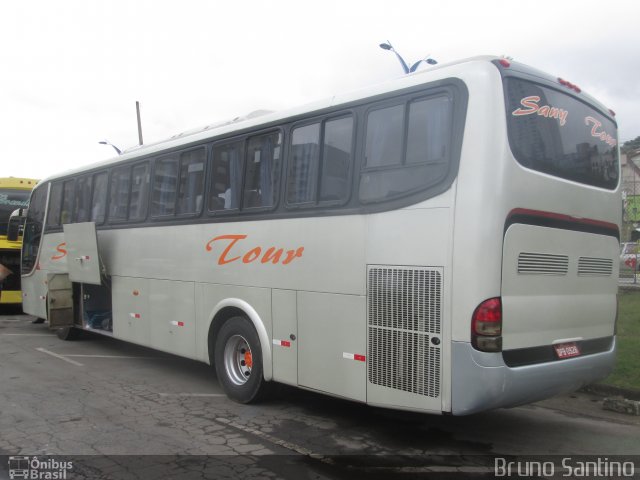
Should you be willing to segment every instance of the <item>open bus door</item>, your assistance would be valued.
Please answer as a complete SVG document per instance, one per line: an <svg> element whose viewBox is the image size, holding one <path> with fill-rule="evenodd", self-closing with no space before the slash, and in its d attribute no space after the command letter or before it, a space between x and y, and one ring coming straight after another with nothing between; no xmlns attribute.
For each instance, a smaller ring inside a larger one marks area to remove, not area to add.
<svg viewBox="0 0 640 480"><path fill-rule="evenodd" d="M74 310L80 304L73 299L83 296L77 287L74 290L74 283L101 283L101 271L98 259L97 240L94 223L81 223L79 224L64 224L63 228L67 251L67 263L68 273L62 274L49 274L47 279L48 285L47 303L49 324L50 329L59 329L59 337L66 339L71 338L70 334L73 330L74 325L81 325L81 313Z"/></svg>
<svg viewBox="0 0 640 480"><path fill-rule="evenodd" d="M72 282L95 285L102 285L102 280L103 268L99 259L96 229L94 222L86 222L87 223L64 224L63 228L67 251L69 278Z"/></svg>
<svg viewBox="0 0 640 480"><path fill-rule="evenodd" d="M61 274L48 274L47 279L48 289L47 304L49 325L50 329L69 329L79 322L77 312L74 312L74 283L101 284L101 268L98 255L96 230L94 223L80 223L78 224L64 224L63 228L68 257L67 264L69 273Z"/></svg>
<svg viewBox="0 0 640 480"><path fill-rule="evenodd" d="M49 325L50 329L70 328L75 325L77 316L74 311L74 282L78 283L101 284L101 268L98 255L96 231L94 223L81 223L79 224L64 224L63 228L68 258L68 273L62 274L49 274L47 279L48 287L47 305Z"/></svg>
<svg viewBox="0 0 640 480"><path fill-rule="evenodd" d="M112 303L110 284L110 280L106 273L106 269L100 259L95 223L91 222L63 225L64 237L67 250L68 277L77 300L74 305L78 308L74 318L77 325L87 330L93 330L102 333L111 333L113 328L112 323ZM73 322L68 326L73 326Z"/></svg>

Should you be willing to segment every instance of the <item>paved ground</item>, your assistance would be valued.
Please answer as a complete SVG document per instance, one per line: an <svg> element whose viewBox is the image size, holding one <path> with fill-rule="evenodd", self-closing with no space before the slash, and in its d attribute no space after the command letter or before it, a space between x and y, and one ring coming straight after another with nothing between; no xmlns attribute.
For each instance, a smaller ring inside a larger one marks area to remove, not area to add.
<svg viewBox="0 0 640 480"><path fill-rule="evenodd" d="M436 417L377 409L285 387L274 400L253 407L230 402L222 393L209 366L96 335L74 342L62 342L43 325L33 325L27 316L0 316L0 456L64 456L75 460L74 478L356 478L363 473L369 478L417 478L433 469L431 463L452 465L463 469L486 468L495 456L526 455L601 456L640 455L640 418L602 411L600 397L578 394L509 410L504 409L468 417ZM6 462L0 460L0 478L7 475Z"/></svg>

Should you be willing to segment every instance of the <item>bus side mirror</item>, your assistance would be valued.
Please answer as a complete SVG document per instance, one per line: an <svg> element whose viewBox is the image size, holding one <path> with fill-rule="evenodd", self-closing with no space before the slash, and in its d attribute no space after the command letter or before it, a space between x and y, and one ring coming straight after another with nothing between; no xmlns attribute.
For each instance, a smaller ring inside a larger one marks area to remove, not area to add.
<svg viewBox="0 0 640 480"><path fill-rule="evenodd" d="M26 209L17 209L13 211L9 219L7 229L7 240L12 241L17 241L23 230L25 217Z"/></svg>

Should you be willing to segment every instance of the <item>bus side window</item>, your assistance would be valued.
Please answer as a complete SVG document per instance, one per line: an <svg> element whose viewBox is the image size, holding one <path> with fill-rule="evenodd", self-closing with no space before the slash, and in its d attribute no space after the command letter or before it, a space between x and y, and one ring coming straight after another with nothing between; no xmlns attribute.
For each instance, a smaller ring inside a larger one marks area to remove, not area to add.
<svg viewBox="0 0 640 480"><path fill-rule="evenodd" d="M140 221L145 219L147 215L150 177L150 167L149 162L144 162L133 166L131 184L131 196L129 204L129 210L128 219L134 221Z"/></svg>
<svg viewBox="0 0 640 480"><path fill-rule="evenodd" d="M351 116L329 119L324 122L298 127L293 130L287 184L287 204L292 205L298 205L314 206L321 202L328 203L344 202L349 196L349 182L352 160L353 126L353 120Z"/></svg>
<svg viewBox="0 0 640 480"><path fill-rule="evenodd" d="M62 195L63 185L60 181L60 183L56 183L51 186L51 191L48 209L46 226L50 227L55 227L60 225L60 215L62 203Z"/></svg>
<svg viewBox="0 0 640 480"><path fill-rule="evenodd" d="M235 141L237 142L214 146L213 155L212 171L210 184L209 211L233 210L238 208L240 191L242 178L242 153L243 141Z"/></svg>
<svg viewBox="0 0 640 480"><path fill-rule="evenodd" d="M442 96L431 99L415 101L409 104L409 111L406 156L406 164L424 163L431 164L446 162L450 140L452 106L449 98Z"/></svg>
<svg viewBox="0 0 640 480"><path fill-rule="evenodd" d="M278 132L274 132L249 138L246 157L245 179L242 208L263 207L270 207L275 205L278 191L278 182L280 173L282 133Z"/></svg>
<svg viewBox="0 0 640 480"><path fill-rule="evenodd" d="M63 190L62 209L61 207L60 223L64 225L72 222L72 210L74 198L74 192L75 182L73 179L64 182Z"/></svg>
<svg viewBox="0 0 640 480"><path fill-rule="evenodd" d="M178 160L174 157L170 157L157 160L156 163L153 187L152 215L155 216L175 215L178 183Z"/></svg>
<svg viewBox="0 0 640 480"><path fill-rule="evenodd" d="M177 210L177 214L196 214L201 211L204 188L204 166L206 153L205 148L199 148L194 150L183 152L180 156L180 178L178 191Z"/></svg>
<svg viewBox="0 0 640 480"><path fill-rule="evenodd" d="M102 172L94 175L93 178L93 191L91 213L90 221L101 224L105 221L107 194L108 176L108 172Z"/></svg>
<svg viewBox="0 0 640 480"><path fill-rule="evenodd" d="M350 176L352 161L353 125L353 117L352 116L329 120L324 124L323 147L320 184L319 201L337 201L344 202L349 198Z"/></svg>
<svg viewBox="0 0 640 480"><path fill-rule="evenodd" d="M131 166L123 166L114 169L111 176L109 211L109 221L123 221L127 219L127 212L129 199L130 183L130 178Z"/></svg>
<svg viewBox="0 0 640 480"><path fill-rule="evenodd" d="M434 97L417 99L405 104L370 111L366 119L365 163L360 180L359 192L360 200L365 203L389 199L426 189L436 184L446 177L449 167L449 148L451 141L452 101L449 95L440 95Z"/></svg>
<svg viewBox="0 0 640 480"><path fill-rule="evenodd" d="M90 216L91 190L91 178L89 175L78 178L77 183L77 187L74 205L74 222L85 222L89 220Z"/></svg>
<svg viewBox="0 0 640 480"><path fill-rule="evenodd" d="M404 105L396 105L391 107L383 108L370 111L367 118L365 152L365 159L367 168L385 167L402 164L402 157L403 127L404 115Z"/></svg>
<svg viewBox="0 0 640 480"><path fill-rule="evenodd" d="M292 133L291 148L288 176L287 189L287 203L294 204L315 203L316 199L317 178L320 159L320 123L316 123L310 125L302 126L294 129Z"/></svg>

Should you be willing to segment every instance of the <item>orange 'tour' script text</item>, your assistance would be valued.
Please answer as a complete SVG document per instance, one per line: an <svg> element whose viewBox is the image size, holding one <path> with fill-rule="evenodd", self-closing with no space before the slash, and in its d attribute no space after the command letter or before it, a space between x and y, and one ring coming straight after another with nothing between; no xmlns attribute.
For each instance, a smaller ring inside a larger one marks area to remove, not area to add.
<svg viewBox="0 0 640 480"><path fill-rule="evenodd" d="M302 257L304 247L300 247L294 250L287 250L286 254L283 248L270 247L263 252L263 248L258 246L247 251L242 255L238 255L236 244L247 238L247 235L222 235L214 238L207 243L205 247L207 251L212 251L216 243L220 244L220 249L224 248L218 258L218 265L223 265L240 260L246 264L252 263L260 258L260 263L264 264L269 263L275 264L279 263L286 265L290 263L297 258ZM236 252L231 251L236 247Z"/></svg>

